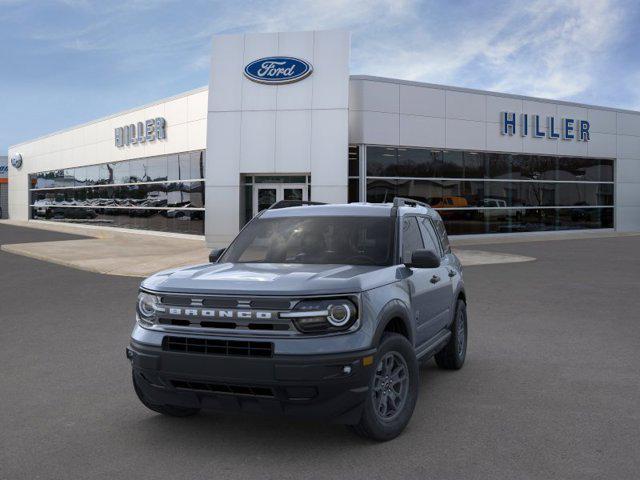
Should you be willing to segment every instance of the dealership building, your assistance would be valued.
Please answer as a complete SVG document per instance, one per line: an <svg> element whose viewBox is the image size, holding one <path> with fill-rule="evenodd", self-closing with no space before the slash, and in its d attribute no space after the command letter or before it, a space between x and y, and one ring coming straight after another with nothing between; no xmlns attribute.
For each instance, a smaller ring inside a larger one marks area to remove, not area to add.
<svg viewBox="0 0 640 480"><path fill-rule="evenodd" d="M58 221L205 235L209 245L226 245L247 221L279 200L309 200L321 202L389 202L397 195L427 202L439 210L451 234L517 234L522 232L602 229L640 231L640 112L409 81L349 74L350 34L344 30L215 36L213 40L209 86L116 114L10 147L8 215L13 219Z"/></svg>

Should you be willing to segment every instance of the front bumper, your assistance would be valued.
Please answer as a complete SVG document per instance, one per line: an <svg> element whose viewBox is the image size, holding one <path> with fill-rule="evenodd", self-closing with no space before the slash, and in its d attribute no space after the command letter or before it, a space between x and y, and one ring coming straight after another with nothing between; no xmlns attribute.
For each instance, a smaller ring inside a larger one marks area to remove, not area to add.
<svg viewBox="0 0 640 480"><path fill-rule="evenodd" d="M167 351L161 347L142 344L132 340L127 350L127 356L131 362L136 382L149 402L160 406L164 404L221 411L251 412L303 418L325 419L340 423L352 424L359 422L363 404L367 394L373 367L373 362L365 366L362 359L375 354L375 349L344 354L284 355L275 355L271 357L241 357Z"/></svg>

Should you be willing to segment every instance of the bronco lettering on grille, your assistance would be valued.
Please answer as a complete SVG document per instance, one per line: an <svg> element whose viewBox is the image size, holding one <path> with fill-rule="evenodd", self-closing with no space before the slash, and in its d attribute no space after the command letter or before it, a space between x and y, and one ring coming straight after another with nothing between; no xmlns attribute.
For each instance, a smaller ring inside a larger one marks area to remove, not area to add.
<svg viewBox="0 0 640 480"><path fill-rule="evenodd" d="M187 308L170 307L166 309L160 306L157 311L164 312L168 311L169 315L183 316L204 317L218 319L245 319L249 320L254 319L269 320L275 317L276 313L277 312L248 310L226 309L209 309Z"/></svg>

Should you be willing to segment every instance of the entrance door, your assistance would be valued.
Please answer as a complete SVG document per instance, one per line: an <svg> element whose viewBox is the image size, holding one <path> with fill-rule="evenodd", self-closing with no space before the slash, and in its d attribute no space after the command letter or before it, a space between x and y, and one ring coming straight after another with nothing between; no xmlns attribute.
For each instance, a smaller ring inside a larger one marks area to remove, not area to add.
<svg viewBox="0 0 640 480"><path fill-rule="evenodd" d="M285 183L279 184L270 184L263 183L259 184L255 184L253 188L253 217L261 211L268 208L281 200L304 201L308 200L308 192L307 185L303 184L289 184Z"/></svg>

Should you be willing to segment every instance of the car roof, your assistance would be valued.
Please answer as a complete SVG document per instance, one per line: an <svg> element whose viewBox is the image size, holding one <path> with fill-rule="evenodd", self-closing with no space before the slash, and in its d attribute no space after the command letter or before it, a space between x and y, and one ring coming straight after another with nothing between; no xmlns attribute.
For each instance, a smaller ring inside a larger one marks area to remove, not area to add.
<svg viewBox="0 0 640 480"><path fill-rule="evenodd" d="M396 207L391 203L351 203L349 204L327 204L298 206L279 208L274 208L263 211L261 218L268 218L300 217L307 216L354 216L387 217L394 216L396 213L400 216L407 214L417 214L428 215L434 217L439 217L438 213L433 209L427 206L411 206L405 205Z"/></svg>

